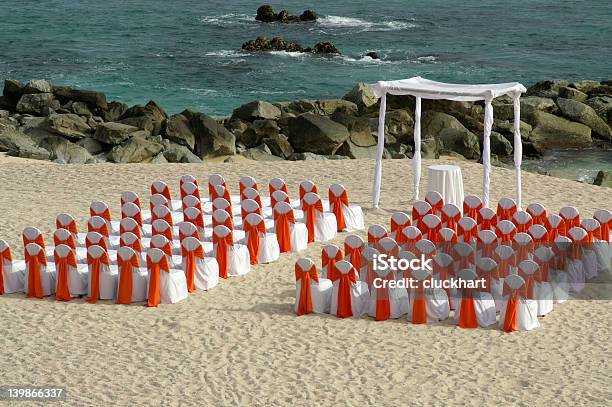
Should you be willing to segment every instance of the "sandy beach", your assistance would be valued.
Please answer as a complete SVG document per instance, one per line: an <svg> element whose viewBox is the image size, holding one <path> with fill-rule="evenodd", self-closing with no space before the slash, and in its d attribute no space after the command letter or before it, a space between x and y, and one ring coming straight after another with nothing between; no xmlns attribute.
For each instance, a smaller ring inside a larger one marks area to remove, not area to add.
<svg viewBox="0 0 612 407"><path fill-rule="evenodd" d="M293 311L295 292L294 261L305 255L320 263L321 243L314 243L303 253L284 254L276 263L255 266L247 276L231 278L209 292L197 292L179 304L148 308L140 304L120 306L105 300L94 306L79 298L63 304L51 298L32 300L21 294L0 296L0 342L3 356L0 360L0 384L58 385L67 387L67 405L206 405L210 406L335 405L375 406L430 405L609 405L612 396L611 301L568 301L540 320L542 327L534 331L506 334L497 329L460 330L447 321L431 325L412 325L404 319L376 323L368 318L341 320L328 315L296 317ZM66 211L74 216L82 229L86 224L89 205L94 198L107 201L115 218L119 216L119 194L126 189L135 191L146 201L152 180L165 180L176 194L181 174L194 174L203 185L211 173L224 174L232 193L237 193L239 176L250 175L258 179L260 188L267 196L267 180L278 175L288 182L291 196L297 196L298 182L311 178L324 193L333 181L346 185L351 201L364 207L367 225L378 223L388 225L391 212L411 209L412 173L409 160L384 160L381 210L370 210L374 160L348 160L211 163L202 164L60 165L48 162L17 159L0 155L0 237L8 241L17 258L22 258L21 230L27 226L39 226L49 242L57 213ZM523 172L524 203L539 201L553 211L571 203L589 217L596 208L612 209L612 189ZM482 166L473 162L444 159L423 161L423 168L434 163L454 163L462 166L465 194L482 192ZM514 171L494 167L491 179L491 202L496 202L501 196L514 196ZM422 193L427 188L427 171L423 170ZM341 232L333 242L342 243L347 234Z"/></svg>

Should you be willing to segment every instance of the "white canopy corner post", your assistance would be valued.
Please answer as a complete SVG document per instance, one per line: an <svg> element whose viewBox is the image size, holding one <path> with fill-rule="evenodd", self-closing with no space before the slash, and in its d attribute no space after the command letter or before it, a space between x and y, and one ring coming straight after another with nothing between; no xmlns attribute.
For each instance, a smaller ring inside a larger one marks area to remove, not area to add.
<svg viewBox="0 0 612 407"><path fill-rule="evenodd" d="M380 194L382 178L382 160L384 151L385 131L386 98L386 93L383 93L380 97L380 103L379 118L377 134L377 145L375 169L373 188L373 208L378 208L379 206Z"/></svg>
<svg viewBox="0 0 612 407"><path fill-rule="evenodd" d="M520 129L520 124L521 122L520 117L521 113L520 108L520 100L521 92L518 91L513 94L514 100L514 160L516 175L516 184L517 204L519 209L522 209L522 186L521 175L522 153L522 141Z"/></svg>
<svg viewBox="0 0 612 407"><path fill-rule="evenodd" d="M483 164L483 195L482 199L485 207L489 207L489 198L490 180L491 168L490 157L491 159L490 138L493 121L493 116L492 97L485 99L485 114L484 123L483 146L482 160Z"/></svg>
<svg viewBox="0 0 612 407"><path fill-rule="evenodd" d="M415 102L414 129L414 133L413 137L414 143L414 152L412 162L413 169L414 189L414 197L415 201L419 199L419 192L421 173L421 97L417 95Z"/></svg>
<svg viewBox="0 0 612 407"><path fill-rule="evenodd" d="M493 111L492 100L500 96L507 95L514 97L515 120L514 124L515 130L514 139L515 143L514 158L516 169L518 203L521 207L521 189L520 168L522 157L522 147L520 135L520 95L526 91L525 87L518 82L494 84L486 84L472 85L445 83L428 80L420 77L414 77L409 79L389 81L380 81L371 85L374 95L381 100L378 134L377 151L373 193L373 206L378 208L382 181L382 158L384 151L384 130L386 103L386 95L410 95L416 97L414 132L415 149L413 158L414 192L415 201L419 196L419 189L421 170L421 98L437 100L441 99L471 102L485 100L485 118L483 140L483 203L488 207L491 169L490 156L490 138L493 122Z"/></svg>

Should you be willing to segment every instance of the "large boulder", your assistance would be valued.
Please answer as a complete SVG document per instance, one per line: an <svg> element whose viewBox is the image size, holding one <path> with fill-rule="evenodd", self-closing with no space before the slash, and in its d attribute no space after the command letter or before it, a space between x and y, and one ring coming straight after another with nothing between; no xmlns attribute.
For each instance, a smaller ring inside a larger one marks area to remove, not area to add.
<svg viewBox="0 0 612 407"><path fill-rule="evenodd" d="M421 157L425 159L438 159L440 156L440 141L432 136L426 136L421 139Z"/></svg>
<svg viewBox="0 0 612 407"><path fill-rule="evenodd" d="M168 162L173 163L202 163L202 159L201 159L190 151L186 146L173 143L168 141L164 141L165 149L163 155Z"/></svg>
<svg viewBox="0 0 612 407"><path fill-rule="evenodd" d="M278 135L280 130L278 124L272 120L255 120L251 126L242 133L240 140L246 147L255 147L261 145L261 144L265 138L270 138Z"/></svg>
<svg viewBox="0 0 612 407"><path fill-rule="evenodd" d="M563 116L586 125L592 129L593 133L603 139L612 141L612 130L608 124L601 118L593 108L583 103L570 99L566 99L559 97L557 103Z"/></svg>
<svg viewBox="0 0 612 407"><path fill-rule="evenodd" d="M164 110L154 101L150 101L145 105L136 105L129 108L122 114L120 122L138 127L151 133L151 135L157 135L161 133L164 123L168 116Z"/></svg>
<svg viewBox="0 0 612 407"><path fill-rule="evenodd" d="M40 79L38 80L32 80L26 84L23 89L23 93L25 94L48 93L52 93L52 88L49 82L45 80Z"/></svg>
<svg viewBox="0 0 612 407"><path fill-rule="evenodd" d="M373 132L370 126L370 120L366 118L353 116L338 112L332 115L331 119L338 123L340 123L348 129L350 135L349 139L355 146L362 147L370 147L376 145L376 140L372 133ZM339 154L346 155L346 154L339 153Z"/></svg>
<svg viewBox="0 0 612 407"><path fill-rule="evenodd" d="M90 137L88 137L79 140L75 142L75 144L84 148L93 156L101 153L104 151L104 147L101 143L94 139Z"/></svg>
<svg viewBox="0 0 612 407"><path fill-rule="evenodd" d="M190 120L182 114L176 114L169 117L166 122L165 135L164 137L176 143L187 147L192 151L195 149L195 136L192 131Z"/></svg>
<svg viewBox="0 0 612 407"><path fill-rule="evenodd" d="M268 147L271 153L275 155L284 159L289 159L294 152L293 148L285 135L281 134L277 134L277 135L266 138L263 139L264 144Z"/></svg>
<svg viewBox="0 0 612 407"><path fill-rule="evenodd" d="M356 104L358 108L362 111L367 109L377 104L378 100L374 94L373 90L368 84L364 83L357 83L352 89L352 90L343 96L343 99L351 102Z"/></svg>
<svg viewBox="0 0 612 407"><path fill-rule="evenodd" d="M40 160L49 160L52 154L47 150L43 148L36 145L24 144L18 146L15 148L8 150L7 154L10 156Z"/></svg>
<svg viewBox="0 0 612 407"><path fill-rule="evenodd" d="M107 110L108 106L107 102L106 95L100 92L84 90L61 86L53 86L53 94L63 103L70 101L78 101L86 103L90 109L102 111Z"/></svg>
<svg viewBox="0 0 612 407"><path fill-rule="evenodd" d="M534 96L527 96L520 99L521 111L526 110L524 111L533 110L539 110L548 112L553 113L557 110L557 107L554 100L550 98Z"/></svg>
<svg viewBox="0 0 612 407"><path fill-rule="evenodd" d="M585 102L589 96L585 93L580 91L580 90L570 87L561 87L559 91L559 97L567 99L570 99L575 100L579 102Z"/></svg>
<svg viewBox="0 0 612 407"><path fill-rule="evenodd" d="M119 120L118 123L126 124L132 126L136 127L144 131L149 135L153 135L154 136L158 135L161 129L161 122L157 127L150 116L137 116L135 117L130 117L123 119Z"/></svg>
<svg viewBox="0 0 612 407"><path fill-rule="evenodd" d="M603 171L599 171L593 183L594 185L603 186L607 187L612 188L612 171L605 171L601 170Z"/></svg>
<svg viewBox="0 0 612 407"><path fill-rule="evenodd" d="M589 97L589 98L599 96L612 96L612 85L605 85L601 85L596 87L592 89L587 93Z"/></svg>
<svg viewBox="0 0 612 407"><path fill-rule="evenodd" d="M428 136L437 137L442 130L447 129L451 129L463 131L467 131L464 125L454 117L448 114L434 111L426 111L423 115L421 125L423 137Z"/></svg>
<svg viewBox="0 0 612 407"><path fill-rule="evenodd" d="M490 138L490 145L491 153L501 157L511 156L513 149L513 145L508 139L498 132L492 131ZM484 139L484 134L479 134L479 142L482 147Z"/></svg>
<svg viewBox="0 0 612 407"><path fill-rule="evenodd" d="M273 120L277 119L281 116L281 112L279 108L266 101L254 101L239 107L233 111L232 119L242 119L248 121L252 121L260 119L269 119Z"/></svg>
<svg viewBox="0 0 612 407"><path fill-rule="evenodd" d="M338 112L356 116L358 113L357 105L351 101L339 99L311 100L304 99L280 104L284 112L299 115L305 113L311 113L317 115L324 115L328 116Z"/></svg>
<svg viewBox="0 0 612 407"><path fill-rule="evenodd" d="M347 156L347 157L355 159L366 158L376 158L377 146L367 146L365 147L358 145L349 138L336 152L337 155Z"/></svg>
<svg viewBox="0 0 612 407"><path fill-rule="evenodd" d="M154 141L149 140L139 136L134 136L125 141L121 144L114 147L108 154L108 160L117 163L132 163L147 162L151 160L156 156L163 151L163 145Z"/></svg>
<svg viewBox="0 0 612 407"><path fill-rule="evenodd" d="M607 122L608 125L612 126L612 97L608 96L599 96L587 100L585 103L589 106L593 108L600 117Z"/></svg>
<svg viewBox="0 0 612 407"><path fill-rule="evenodd" d="M385 118L386 135L394 139L396 143L412 144L413 140L414 122L413 118L409 112L401 109L388 111ZM378 123L376 119L376 129L373 131L377 131Z"/></svg>
<svg viewBox="0 0 612 407"><path fill-rule="evenodd" d="M555 99L559 94L559 89L564 86L568 86L569 82L565 80L545 80L536 83L527 89L527 96L537 96L547 98L551 98Z"/></svg>
<svg viewBox="0 0 612 407"><path fill-rule="evenodd" d="M195 143L195 148L194 153L201 158L229 155L234 155L236 152L236 137L221 124L214 119L202 113L187 110L181 113L189 119L192 130L196 138Z"/></svg>
<svg viewBox="0 0 612 407"><path fill-rule="evenodd" d="M107 104L109 109L102 111L102 116L104 121L111 122L116 122L121 119L121 118L125 113L128 109L128 105L121 102L114 101Z"/></svg>
<svg viewBox="0 0 612 407"><path fill-rule="evenodd" d="M299 17L299 20L302 21L316 21L318 17L315 11L308 9L309 10L305 10Z"/></svg>
<svg viewBox="0 0 612 407"><path fill-rule="evenodd" d="M600 86L601 84L600 82L592 80L579 80L581 81L576 81L571 83L569 86L576 89L581 92L586 93L587 93L596 88Z"/></svg>
<svg viewBox="0 0 612 407"><path fill-rule="evenodd" d="M540 153L552 148L577 148L590 146L592 142L591 131L589 127L579 123L572 122L564 118L558 117L549 113L539 111L535 111L530 114L524 119L534 127L528 139Z"/></svg>
<svg viewBox="0 0 612 407"><path fill-rule="evenodd" d="M317 154L330 155L335 153L338 149L350 136L348 129L344 126L335 122L328 117L315 115L306 113L290 120L289 125L289 141L296 152L311 152Z"/></svg>
<svg viewBox="0 0 612 407"><path fill-rule="evenodd" d="M15 126L11 124L0 121L0 152L6 152L12 150L17 150L31 146L35 146L35 142L30 136L19 130Z"/></svg>
<svg viewBox="0 0 612 407"><path fill-rule="evenodd" d="M18 81L10 79L6 79L4 82L3 95L4 101L8 108L14 110L17 103L22 96L25 85Z"/></svg>
<svg viewBox="0 0 612 407"><path fill-rule="evenodd" d="M45 108L58 109L60 106L59 102L54 98L53 94L49 93L40 93L36 94L23 94L16 105L16 110L18 113L22 113L38 115L43 115Z"/></svg>
<svg viewBox="0 0 612 407"><path fill-rule="evenodd" d="M103 123L97 125L93 138L103 143L113 145L117 145L122 143L129 139L133 134L139 131L137 127L115 122L109 122Z"/></svg>
<svg viewBox="0 0 612 407"><path fill-rule="evenodd" d="M82 164L91 163L95 161L92 155L83 147L58 136L53 136L45 138L41 141L39 146L49 151L50 153L50 159L59 163L72 164Z"/></svg>
<svg viewBox="0 0 612 407"><path fill-rule="evenodd" d="M242 156L249 159L257 161L282 161L283 158L273 155L268 147L264 144L256 147L250 148L241 153Z"/></svg>
<svg viewBox="0 0 612 407"><path fill-rule="evenodd" d="M71 106L71 109L74 114L81 116L93 116L93 114L86 103L82 102L73 102Z"/></svg>
<svg viewBox="0 0 612 407"><path fill-rule="evenodd" d="M443 150L456 152L469 159L478 159L480 156L480 147L478 137L473 133L466 129L444 128L438 133L437 138L440 140Z"/></svg>
<svg viewBox="0 0 612 407"><path fill-rule="evenodd" d="M51 132L71 139L79 139L91 136L91 129L84 119L74 114L51 114L45 120L44 125L47 130Z"/></svg>
<svg viewBox="0 0 612 407"><path fill-rule="evenodd" d="M327 41L323 42L320 42L316 44L312 47L311 52L318 54L337 54L337 55L341 54L341 53L337 47L332 43Z"/></svg>

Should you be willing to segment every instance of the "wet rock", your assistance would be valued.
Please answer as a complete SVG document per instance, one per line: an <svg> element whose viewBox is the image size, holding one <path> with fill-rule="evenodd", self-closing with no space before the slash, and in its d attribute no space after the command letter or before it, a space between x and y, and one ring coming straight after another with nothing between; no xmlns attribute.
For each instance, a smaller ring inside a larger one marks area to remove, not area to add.
<svg viewBox="0 0 612 407"><path fill-rule="evenodd" d="M312 21L316 21L318 18L318 16L315 11L308 9L309 10L305 10L299 17L299 20L305 22Z"/></svg>
<svg viewBox="0 0 612 407"><path fill-rule="evenodd" d="M380 59L379 54L373 51L366 53L365 56L369 57L376 60Z"/></svg>
<svg viewBox="0 0 612 407"><path fill-rule="evenodd" d="M603 186L605 187L612 188L612 171L607 171L601 170L603 171L599 171L594 180L593 185Z"/></svg>
<svg viewBox="0 0 612 407"><path fill-rule="evenodd" d="M555 99L559 94L559 89L564 86L568 86L569 82L565 80L545 80L536 83L527 89L527 96L536 96Z"/></svg>
<svg viewBox="0 0 612 407"><path fill-rule="evenodd" d="M255 19L256 21L267 22L273 22L277 20L277 15L271 5L262 5L257 9L257 13Z"/></svg>
<svg viewBox="0 0 612 407"><path fill-rule="evenodd" d="M312 48L312 52L318 54L342 54L339 50L335 45L330 42L319 42Z"/></svg>

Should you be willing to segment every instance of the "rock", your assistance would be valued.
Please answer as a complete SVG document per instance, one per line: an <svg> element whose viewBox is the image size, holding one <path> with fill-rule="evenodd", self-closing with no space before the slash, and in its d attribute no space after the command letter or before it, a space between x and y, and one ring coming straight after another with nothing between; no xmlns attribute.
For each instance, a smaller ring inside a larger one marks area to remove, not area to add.
<svg viewBox="0 0 612 407"><path fill-rule="evenodd" d="M542 153L548 149L555 148L587 147L591 145L592 141L591 134L591 129L583 124L572 122L568 120L545 112L535 111L524 118L534 127L530 135L529 140L538 152Z"/></svg>
<svg viewBox="0 0 612 407"><path fill-rule="evenodd" d="M298 43L287 41L279 37L275 37L270 40L266 37L258 37L254 40L248 41L242 44L241 49L251 52L255 51L259 52L264 51L274 51L297 52L311 52L311 49L306 49Z"/></svg>
<svg viewBox="0 0 612 407"><path fill-rule="evenodd" d="M587 100L585 103L589 106L593 108L600 117L607 122L608 125L612 126L612 97L606 96L599 96Z"/></svg>
<svg viewBox="0 0 612 407"><path fill-rule="evenodd" d="M8 119L10 115L10 112L6 110L0 110L0 119Z"/></svg>
<svg viewBox="0 0 612 407"><path fill-rule="evenodd" d="M161 129L161 126L157 126L156 124L150 116L136 116L134 117L130 117L119 120L118 123L126 124L132 126L133 126L145 131L149 135L153 136L158 135Z"/></svg>
<svg viewBox="0 0 612 407"><path fill-rule="evenodd" d="M21 145L14 149L8 150L7 154L10 156L40 160L49 160L51 156L50 152L44 148L33 145L25 144L27 145Z"/></svg>
<svg viewBox="0 0 612 407"><path fill-rule="evenodd" d="M429 110L426 110L422 117L421 127L423 138L428 135L436 138L443 129L452 129L464 131L468 130L454 117L448 114Z"/></svg>
<svg viewBox="0 0 612 407"><path fill-rule="evenodd" d="M580 91L574 88L570 87L561 87L559 90L559 97L569 99L575 100L579 102L585 102L588 98L587 94Z"/></svg>
<svg viewBox="0 0 612 407"><path fill-rule="evenodd" d="M358 108L356 104L350 101L341 99L334 99L312 100L303 99L282 104L283 112L298 115L305 113L311 113L315 115L324 115L328 116L337 112L341 112L350 115L356 116L358 113Z"/></svg>
<svg viewBox="0 0 612 407"><path fill-rule="evenodd" d="M20 113L28 113L38 115L42 115L45 107L56 108L60 107L59 103L54 99L53 94L49 93L40 93L36 94L24 94L19 100L16 106L16 111Z"/></svg>
<svg viewBox="0 0 612 407"><path fill-rule="evenodd" d="M421 154L422 158L435 159L439 158L440 154L440 144L437 139L431 136L426 136L421 139Z"/></svg>
<svg viewBox="0 0 612 407"><path fill-rule="evenodd" d="M257 146L261 144L264 138L269 138L278 135L280 130L276 122L272 120L255 120L252 126L245 130L240 139L243 144L247 147L253 147Z"/></svg>
<svg viewBox="0 0 612 407"><path fill-rule="evenodd" d="M564 116L570 119L584 124L591 128L594 134L606 140L612 141L612 129L608 125L597 113L593 108L583 103L574 100L558 97L557 102L563 116Z"/></svg>
<svg viewBox="0 0 612 407"><path fill-rule="evenodd" d="M163 155L168 162L175 163L202 163L202 159L201 159L190 151L186 146L173 143L168 143L165 148Z"/></svg>
<svg viewBox="0 0 612 407"><path fill-rule="evenodd" d="M364 110L373 106L377 104L378 100L375 96L372 89L368 84L364 83L357 83L352 89L352 90L343 96L343 100L346 100L356 104L359 110Z"/></svg>
<svg viewBox="0 0 612 407"><path fill-rule="evenodd" d="M336 152L337 155L341 155L349 157L354 159L365 158L375 158L376 156L377 147L375 145L366 147L360 146L353 142L350 137Z"/></svg>
<svg viewBox="0 0 612 407"><path fill-rule="evenodd" d="M280 134L267 138L263 139L263 141L270 151L273 154L284 159L289 159L294 152L293 148L289 142L287 136Z"/></svg>
<svg viewBox="0 0 612 407"><path fill-rule="evenodd" d="M281 116L281 112L279 108L266 101L254 101L241 106L233 111L232 119L240 119L248 121L252 121L260 119L268 119L273 120L277 119Z"/></svg>
<svg viewBox="0 0 612 407"><path fill-rule="evenodd" d="M115 122L121 119L121 118L125 113L128 109L127 104L120 102L115 101L108 103L108 109L102 111L102 116L104 121L111 122Z"/></svg>
<svg viewBox="0 0 612 407"><path fill-rule="evenodd" d="M139 130L137 127L115 122L108 122L106 123L102 123L98 125L94 134L94 139L106 144L117 145L122 143L129 139L133 134Z"/></svg>
<svg viewBox="0 0 612 407"><path fill-rule="evenodd" d="M104 148L102 144L96 140L90 137L86 137L88 138L83 138L77 141L76 142L75 144L80 146L86 149L92 156L95 155L102 153L104 150Z"/></svg>
<svg viewBox="0 0 612 407"><path fill-rule="evenodd" d="M133 106L125 111L121 118L121 122L131 123L137 127L150 131L152 135L157 135L161 133L164 123L168 116L164 110L153 101L149 101L145 106L139 105Z"/></svg>
<svg viewBox="0 0 612 407"><path fill-rule="evenodd" d="M396 110L388 111L385 117L386 135L394 138L398 143L413 144L414 121L410 113L405 110L398 109ZM378 121L376 121L376 127L374 130L376 133L378 125Z"/></svg>
<svg viewBox="0 0 612 407"><path fill-rule="evenodd" d="M506 138L502 134L492 131L490 138L490 143L491 153L501 157L506 157L511 155L513 150L513 144ZM483 145L484 135L480 133L479 137L479 141L481 146Z"/></svg>
<svg viewBox="0 0 612 407"><path fill-rule="evenodd" d="M377 52L372 51L367 53L364 55L366 56L376 60L380 59L380 58Z"/></svg>
<svg viewBox="0 0 612 407"><path fill-rule="evenodd" d="M582 81L577 81L570 84L569 87L576 89L579 91L583 93L587 93L594 89L595 88L601 85L600 82L592 80L580 80Z"/></svg>
<svg viewBox="0 0 612 407"><path fill-rule="evenodd" d="M608 96L612 95L612 85L601 85L599 86L594 88L587 92L587 93L590 99L591 98L597 96L608 95Z"/></svg>
<svg viewBox="0 0 612 407"><path fill-rule="evenodd" d="M372 130L370 127L370 122L368 118L352 116L341 112L336 112L331 117L332 120L343 125L348 129L350 136L350 140L355 146L362 147L370 147L376 145L376 139L372 134ZM343 155L348 155L341 153L337 153Z"/></svg>
<svg viewBox="0 0 612 407"><path fill-rule="evenodd" d="M325 160L329 159L326 156L322 155L315 154L313 153L308 152L304 153L294 153L290 158L291 161L302 161L321 160Z"/></svg>
<svg viewBox="0 0 612 407"><path fill-rule="evenodd" d="M4 83L3 95L6 100L8 107L14 108L21 97L23 93L24 86L20 81L10 79L6 79Z"/></svg>
<svg viewBox="0 0 612 407"><path fill-rule="evenodd" d="M312 10L308 9L309 10L305 10L299 17L299 20L302 21L316 21L318 17L316 13Z"/></svg>
<svg viewBox="0 0 612 407"><path fill-rule="evenodd" d="M77 115L84 116L93 116L93 115L86 103L82 102L73 102L71 106L72 112Z"/></svg>
<svg viewBox="0 0 612 407"><path fill-rule="evenodd" d="M97 109L102 111L107 110L108 106L106 98L106 95L100 92L78 89L60 86L53 86L53 94L63 103L70 101L78 101L86 103L90 109Z"/></svg>
<svg viewBox="0 0 612 407"><path fill-rule="evenodd" d="M569 82L565 80L545 80L536 83L527 89L527 96L537 96L547 98L551 98L555 99L559 95L559 91L560 87L569 85Z"/></svg>
<svg viewBox="0 0 612 407"><path fill-rule="evenodd" d="M149 161L163 150L163 145L159 143L145 139L144 137L135 136L125 140L122 144L114 146L108 155L108 160L117 163L136 163Z"/></svg>
<svg viewBox="0 0 612 407"><path fill-rule="evenodd" d="M0 152L6 152L12 150L17 150L28 147L35 146L35 143L31 137L23 132L16 129L14 125L2 122L0 122Z"/></svg>
<svg viewBox="0 0 612 407"><path fill-rule="evenodd" d="M315 45L312 50L313 53L320 54L341 54L341 53L335 45L330 42L322 42L315 44Z"/></svg>
<svg viewBox="0 0 612 407"><path fill-rule="evenodd" d="M495 120L492 127L492 130L500 133L512 143L514 136L514 122L507 120ZM521 140L527 140L531 131L532 131L532 126L522 121L520 123Z"/></svg>
<svg viewBox="0 0 612 407"><path fill-rule="evenodd" d="M207 157L213 157L227 155L234 155L236 152L236 139L234 135L214 119L202 113L194 112L187 110L181 113L190 120L191 127L196 139L194 153L199 157L203 159Z"/></svg>
<svg viewBox="0 0 612 407"><path fill-rule="evenodd" d="M91 128L81 117L74 114L51 114L46 119L42 125L50 132L72 139L79 139L91 136Z"/></svg>
<svg viewBox="0 0 612 407"><path fill-rule="evenodd" d="M165 157L163 153L160 153L153 157L149 163L152 164L164 164L168 163L168 161Z"/></svg>
<svg viewBox="0 0 612 407"><path fill-rule="evenodd" d="M333 121L329 117L315 115L306 113L290 120L288 137L291 144L296 152L311 152L317 154L334 154L339 147L349 138L349 132L346 127Z"/></svg>
<svg viewBox="0 0 612 407"><path fill-rule="evenodd" d="M458 153L469 159L478 159L480 156L480 147L478 137L474 134L466 129L445 128L440 131L437 136L441 143L444 150L453 151Z"/></svg>
<svg viewBox="0 0 612 407"><path fill-rule="evenodd" d="M234 134L237 140L241 139L242 135L248 128L253 127L251 123L241 119L237 118L232 118L227 121L224 125L232 134Z"/></svg>
<svg viewBox="0 0 612 407"><path fill-rule="evenodd" d="M603 171L599 171L594 180L593 185L604 186L610 188L612 188L612 171L607 171L601 170Z"/></svg>
<svg viewBox="0 0 612 407"><path fill-rule="evenodd" d="M272 6L270 5L262 5L257 9L257 13L255 19L256 21L267 22L273 22L277 20L277 16Z"/></svg>
<svg viewBox="0 0 612 407"><path fill-rule="evenodd" d="M52 93L52 88L48 81L44 80L32 80L27 83L23 89L23 94Z"/></svg>
<svg viewBox="0 0 612 407"><path fill-rule="evenodd" d="M240 154L249 159L257 161L282 161L283 158L272 155L268 147L264 144L257 147L250 148Z"/></svg>
<svg viewBox="0 0 612 407"><path fill-rule="evenodd" d="M166 122L165 137L166 138L176 143L187 147L192 151L195 149L195 136L193 133L189 119L182 114L176 114L169 117Z"/></svg>
<svg viewBox="0 0 612 407"><path fill-rule="evenodd" d="M42 140L39 146L50 152L50 159L59 162L69 164L85 164L94 162L93 156L83 147L58 136L51 136Z"/></svg>
<svg viewBox="0 0 612 407"><path fill-rule="evenodd" d="M528 96L520 98L521 111L534 110L532 109L553 113L557 110L557 106L554 100L550 98L541 97L535 96Z"/></svg>

